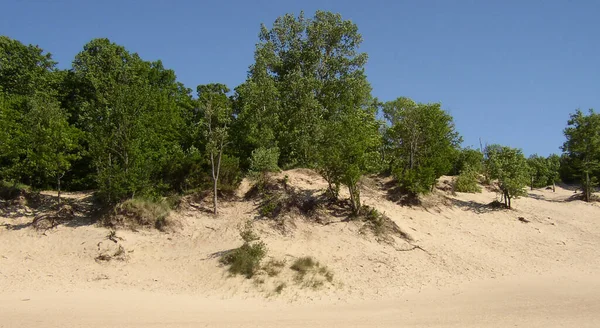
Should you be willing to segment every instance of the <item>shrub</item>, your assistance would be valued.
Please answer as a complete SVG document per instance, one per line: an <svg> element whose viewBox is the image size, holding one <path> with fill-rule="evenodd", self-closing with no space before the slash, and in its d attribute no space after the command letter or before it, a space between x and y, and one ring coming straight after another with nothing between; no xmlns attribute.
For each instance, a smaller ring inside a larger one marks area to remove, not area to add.
<svg viewBox="0 0 600 328"><path fill-rule="evenodd" d="M226 193L232 193L238 188L240 183L242 179L242 173L240 168L239 159L236 157L223 154L221 161L221 165L219 175L219 190Z"/></svg>
<svg viewBox="0 0 600 328"><path fill-rule="evenodd" d="M7 200L12 200L18 197L26 194L26 193L31 191L31 187L18 183L11 183L3 181L0 181L0 198Z"/></svg>
<svg viewBox="0 0 600 328"><path fill-rule="evenodd" d="M296 282L303 282L304 286L306 286L314 288L318 288L324 284L324 280L330 283L333 282L333 274L327 267L323 266L309 255L308 257L299 258L291 265L290 269L296 272Z"/></svg>
<svg viewBox="0 0 600 328"><path fill-rule="evenodd" d="M240 235L244 241L244 244L240 247L226 253L221 257L220 261L222 264L229 265L229 272L233 275L242 274L248 279L254 276L256 272L260 269L260 263L266 255L266 245L262 242L257 240L261 239L252 231L251 221L248 221L240 232Z"/></svg>
<svg viewBox="0 0 600 328"><path fill-rule="evenodd" d="M264 264L263 270L271 277L279 275L281 272L286 263L284 260L279 260L281 261L271 259L273 260L268 261L265 265Z"/></svg>
<svg viewBox="0 0 600 328"><path fill-rule="evenodd" d="M162 231L171 223L168 219L171 209L167 200L155 200L143 198L134 198L124 201L116 206L112 215L105 217L102 223L106 226L113 227L135 228L140 227L153 227Z"/></svg>
<svg viewBox="0 0 600 328"><path fill-rule="evenodd" d="M250 162L250 172L264 176L268 172L275 172L279 171L278 163L279 155L279 150L277 147L269 148L260 147L252 151Z"/></svg>
<svg viewBox="0 0 600 328"><path fill-rule="evenodd" d="M286 286L286 284L282 282L283 283L278 284L275 289L275 291L277 294L281 294L281 293Z"/></svg>
<svg viewBox="0 0 600 328"><path fill-rule="evenodd" d="M258 242L253 244L245 243L242 246L227 253L221 258L220 262L226 265L229 265L229 272L234 275L241 274L250 279L260 268L260 263L266 254L266 245L262 242Z"/></svg>
<svg viewBox="0 0 600 328"><path fill-rule="evenodd" d="M298 259L291 265L290 269L297 272L299 275L304 276L316 266L318 265L318 261L317 263L312 257L303 257Z"/></svg>
<svg viewBox="0 0 600 328"><path fill-rule="evenodd" d="M482 190L478 183L478 172L469 166L466 166L460 173L454 182L454 191L458 192L471 193L480 193Z"/></svg>

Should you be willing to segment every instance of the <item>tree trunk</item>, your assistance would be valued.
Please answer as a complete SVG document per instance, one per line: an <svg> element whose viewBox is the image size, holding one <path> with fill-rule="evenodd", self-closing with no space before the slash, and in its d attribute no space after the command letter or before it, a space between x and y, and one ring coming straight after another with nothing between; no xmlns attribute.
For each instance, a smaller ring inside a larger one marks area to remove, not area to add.
<svg viewBox="0 0 600 328"><path fill-rule="evenodd" d="M553 184L552 189L554 193L555 191L555 183L553 180Z"/></svg>
<svg viewBox="0 0 600 328"><path fill-rule="evenodd" d="M531 183L530 190L533 190L534 188L534 178L532 175L531 179Z"/></svg>
<svg viewBox="0 0 600 328"><path fill-rule="evenodd" d="M214 153L215 152L211 151L211 166L212 170L213 188L213 212L216 216L218 210L217 209L218 204L217 193L217 184L218 178L216 174L215 168Z"/></svg>
<svg viewBox="0 0 600 328"><path fill-rule="evenodd" d="M352 211L354 215L360 215L361 206L360 199L360 190L356 184L353 186L348 185L349 189L350 197L352 207Z"/></svg>
<svg viewBox="0 0 600 328"><path fill-rule="evenodd" d="M591 197L590 198L591 188L589 175L589 171L586 171L586 180L584 188L584 200L587 202L589 202Z"/></svg>
<svg viewBox="0 0 600 328"><path fill-rule="evenodd" d="M57 192L58 190L57 199L57 204L60 205L61 203L61 180L62 176L60 175L58 175L57 178Z"/></svg>

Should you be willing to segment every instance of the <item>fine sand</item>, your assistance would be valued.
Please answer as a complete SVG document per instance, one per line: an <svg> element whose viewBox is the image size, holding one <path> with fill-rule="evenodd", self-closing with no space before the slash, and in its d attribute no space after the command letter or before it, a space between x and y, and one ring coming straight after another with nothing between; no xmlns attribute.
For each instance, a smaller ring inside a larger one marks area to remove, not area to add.
<svg viewBox="0 0 600 328"><path fill-rule="evenodd" d="M35 209L3 205L0 221L0 327L600 327L600 205L572 200L573 192L566 189L530 191L528 196L513 201L514 210L495 210L485 205L496 199L495 193L484 190L481 194L450 194L439 190L424 199L422 206L404 207L388 199L387 179L374 177L363 181L362 196L364 203L386 214L410 237L410 241L397 237L381 243L358 222L343 222L343 215L328 214L322 223L310 222L293 213L279 225L269 220L257 220L253 226L267 246L269 257L289 263L300 256L312 256L334 273L333 281L318 288L310 288L296 283L290 269L275 277L262 276L254 279L230 277L218 261L218 253L240 246L239 228L246 220L258 218L255 201L240 199L223 202L220 216L215 217L202 210L209 204L189 202L170 218L177 223L175 230L166 233L153 230L117 230L117 243L107 239L108 230L89 223L85 210L79 211L74 221L47 231L37 231L28 225L37 213ZM288 176L290 185L308 193L319 193L327 184L314 173L307 170L294 170L280 173ZM66 195L81 208L86 208L88 193ZM122 255L110 261L95 261L99 254L116 252L120 246ZM249 187L246 180L239 189L240 197ZM280 293L275 292L275 286L286 285ZM439 185L452 178L442 177Z"/></svg>

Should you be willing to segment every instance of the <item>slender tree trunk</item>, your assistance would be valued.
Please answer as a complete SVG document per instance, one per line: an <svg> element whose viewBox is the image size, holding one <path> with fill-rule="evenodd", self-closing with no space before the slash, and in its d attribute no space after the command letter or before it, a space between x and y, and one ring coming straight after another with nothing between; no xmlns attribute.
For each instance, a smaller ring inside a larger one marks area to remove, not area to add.
<svg viewBox="0 0 600 328"><path fill-rule="evenodd" d="M587 202L589 202L591 197L590 198L591 188L589 175L589 171L586 171L586 180L584 190L584 200Z"/></svg>
<svg viewBox="0 0 600 328"><path fill-rule="evenodd" d="M553 181L553 184L552 189L554 193L555 191L555 181Z"/></svg>
<svg viewBox="0 0 600 328"><path fill-rule="evenodd" d="M211 151L211 166L212 170L213 186L213 213L216 215L218 211L218 207L217 188L218 176L216 175L215 164L214 153L215 152Z"/></svg>
<svg viewBox="0 0 600 328"><path fill-rule="evenodd" d="M530 190L533 190L534 186L534 178L532 175L531 179L531 183Z"/></svg>
<svg viewBox="0 0 600 328"><path fill-rule="evenodd" d="M57 204L60 205L61 203L61 180L62 176L60 175L58 175L57 178L57 191L58 189L57 198Z"/></svg>

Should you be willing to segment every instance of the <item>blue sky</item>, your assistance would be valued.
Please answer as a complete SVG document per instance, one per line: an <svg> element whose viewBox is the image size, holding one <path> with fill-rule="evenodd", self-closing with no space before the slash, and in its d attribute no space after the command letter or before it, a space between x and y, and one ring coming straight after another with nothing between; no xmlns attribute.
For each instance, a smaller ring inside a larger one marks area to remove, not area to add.
<svg viewBox="0 0 600 328"><path fill-rule="evenodd" d="M303 10L309 17L318 9L338 12L357 24L365 41L360 49L370 55L366 71L376 97L388 101L404 95L420 102L438 102L454 116L457 128L465 139L464 145L478 146L480 136L484 142L499 143L523 149L526 154L538 153L544 155L557 152L564 139L562 132L570 113L577 109L600 108L600 21L600 1L521 0L489 1L356 1L265 1L81 1L3 0L1 6L0 33L28 44L36 44L51 52L62 68L69 68L74 57L91 38L106 37L149 60L161 59L166 67L174 69L180 81L190 88L209 82L223 82L232 88L245 80L248 66L252 63L260 23L271 24L278 16Z"/></svg>

